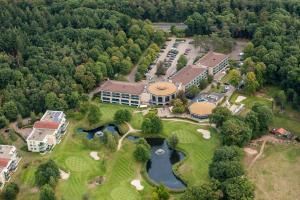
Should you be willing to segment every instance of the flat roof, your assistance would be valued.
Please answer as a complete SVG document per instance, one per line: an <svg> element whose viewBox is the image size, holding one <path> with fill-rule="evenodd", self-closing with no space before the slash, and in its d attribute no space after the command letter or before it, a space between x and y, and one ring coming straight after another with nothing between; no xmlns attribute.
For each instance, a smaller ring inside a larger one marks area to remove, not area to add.
<svg viewBox="0 0 300 200"><path fill-rule="evenodd" d="M182 83L184 85L188 84L190 82L196 78L198 76L206 71L207 69L202 67L198 67L194 65L190 65L188 66L183 68L179 71L173 76L169 79L174 83Z"/></svg>
<svg viewBox="0 0 300 200"><path fill-rule="evenodd" d="M197 65L199 65L209 67L214 67L220 63L225 59L229 56L228 55L220 53L218 53L210 51L201 58L198 60Z"/></svg>
<svg viewBox="0 0 300 200"><path fill-rule="evenodd" d="M148 91L152 94L158 96L164 96L171 95L177 92L177 88L174 83L168 82L157 82L152 84L148 87Z"/></svg>
<svg viewBox="0 0 300 200"><path fill-rule="evenodd" d="M41 120L42 121L57 122L61 122L63 114L63 111L59 111L47 110L44 114Z"/></svg>
<svg viewBox="0 0 300 200"><path fill-rule="evenodd" d="M16 150L15 146L9 145L0 145L0 158L4 158L9 159L11 158L13 154L12 153L13 150Z"/></svg>
<svg viewBox="0 0 300 200"><path fill-rule="evenodd" d="M208 102L196 102L192 103L189 107L189 110L191 114L199 115L200 116L205 115L209 115L213 112L212 111L216 106L215 104Z"/></svg>
<svg viewBox="0 0 300 200"><path fill-rule="evenodd" d="M52 134L56 131L53 129L38 129L34 128L31 133L27 139L28 140L43 141L45 137L49 135L54 135Z"/></svg>
<svg viewBox="0 0 300 200"><path fill-rule="evenodd" d="M141 83L132 83L119 81L109 80L105 82L100 86L100 90L103 91L115 92L132 94L137 95L139 95L143 93L145 85Z"/></svg>

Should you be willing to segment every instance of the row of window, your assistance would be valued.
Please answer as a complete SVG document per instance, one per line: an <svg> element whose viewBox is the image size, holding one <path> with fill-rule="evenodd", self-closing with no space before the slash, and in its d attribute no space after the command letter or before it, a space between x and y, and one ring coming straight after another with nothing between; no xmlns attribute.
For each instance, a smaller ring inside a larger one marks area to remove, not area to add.
<svg viewBox="0 0 300 200"><path fill-rule="evenodd" d="M115 97L119 98L120 97L128 99L130 98L133 99L139 99L139 96L137 95L124 94L120 93L102 92L102 96L105 97Z"/></svg>

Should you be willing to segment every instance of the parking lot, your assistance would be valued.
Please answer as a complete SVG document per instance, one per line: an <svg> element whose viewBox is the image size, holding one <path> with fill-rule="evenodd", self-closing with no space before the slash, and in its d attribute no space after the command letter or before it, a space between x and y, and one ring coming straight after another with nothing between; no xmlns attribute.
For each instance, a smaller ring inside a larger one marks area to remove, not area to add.
<svg viewBox="0 0 300 200"><path fill-rule="evenodd" d="M176 37L172 37L169 41L166 42L165 47L166 48L162 49L157 60L157 63L161 61L166 63L165 64L166 68L167 66L166 75L162 77L161 78L161 79L165 79L172 75L176 73L176 68L177 62L181 54L182 56L184 53L188 60L188 65L193 63L194 59L199 55L199 52L200 48L195 48L193 44L191 44L192 40L191 38L187 38L181 41L176 41ZM155 77L155 73L157 69L156 66L152 66L154 67L149 71L149 76L151 77Z"/></svg>

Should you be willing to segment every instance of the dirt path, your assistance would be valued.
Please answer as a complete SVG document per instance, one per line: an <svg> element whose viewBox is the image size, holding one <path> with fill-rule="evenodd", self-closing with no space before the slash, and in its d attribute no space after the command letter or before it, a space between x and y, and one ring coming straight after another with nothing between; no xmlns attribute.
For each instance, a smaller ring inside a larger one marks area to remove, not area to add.
<svg viewBox="0 0 300 200"><path fill-rule="evenodd" d="M9 127L12 129L14 129L14 131L20 134L25 141L27 138L30 134L32 130L32 128L18 128L17 123L18 122L13 122L9 124ZM23 120L23 124L28 124L30 120L30 118L24 118Z"/></svg>
<svg viewBox="0 0 300 200"><path fill-rule="evenodd" d="M118 142L117 151L119 151L121 149L123 140L125 139L123 138L126 138L128 134L135 132L140 132L141 130L134 129L127 121L126 124L127 124L129 129L126 134L125 134L120 138Z"/></svg>
<svg viewBox="0 0 300 200"><path fill-rule="evenodd" d="M261 158L260 157L263 153L265 145L267 141L268 140L264 139L261 147L259 152L251 162L249 166L248 165L248 169L249 169L253 166L257 159Z"/></svg>

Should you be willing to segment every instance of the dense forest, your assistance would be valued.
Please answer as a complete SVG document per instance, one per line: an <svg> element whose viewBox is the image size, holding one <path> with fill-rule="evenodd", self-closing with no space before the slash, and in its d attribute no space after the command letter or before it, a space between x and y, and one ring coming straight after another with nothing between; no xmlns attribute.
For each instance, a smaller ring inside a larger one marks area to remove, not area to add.
<svg viewBox="0 0 300 200"><path fill-rule="evenodd" d="M245 50L245 58L250 57L252 62L248 62L246 72L254 71L256 76L260 76L260 85L273 84L280 86L285 90L288 100L293 101L295 105L299 105L300 83L300 70L299 66L300 58L300 2L296 0L245 1L241 0L164 0L160 1L128 0L100 0L56 1L52 0L31 2L27 1L19 1L15 2L2 0L0 7L1 11L0 16L1 29L0 40L0 100L1 110L0 121L4 119L3 115L10 120L14 120L19 112L23 117L29 115L30 111L38 113L47 108L56 109L63 109L76 107L80 99L84 98L84 94L106 77L116 78L120 75L128 74L133 65L140 61L137 80L141 78L147 67L157 52L156 44L161 45L165 39L164 32L154 31L149 20L154 22L159 21L184 22L187 26L186 35L217 35L222 38L247 38L251 40ZM267 68L258 74L252 63L264 64ZM146 59L140 60L140 56L146 51Z"/></svg>
<svg viewBox="0 0 300 200"><path fill-rule="evenodd" d="M143 52L153 43L160 45L165 41L165 34L161 31L154 31L149 21L136 20L118 12L102 9L85 7L80 4L74 4L66 2L54 3L50 1L32 3L28 1L20 1L16 3L9 1L1 1L0 7L0 122L2 126L7 122L5 118L11 121L16 119L18 114L24 117L29 115L31 111L38 113L42 112L46 109L64 109L76 107L81 99L85 98L84 94L93 88L106 77L115 78L119 75L125 75L129 73L134 64L138 62Z"/></svg>
<svg viewBox="0 0 300 200"><path fill-rule="evenodd" d="M189 27L186 31L186 35L205 35L218 34L219 37L226 38L249 38L252 42L245 48L245 58L250 57L252 61L266 64L266 70L264 71L262 84L273 84L281 87L285 90L288 100L299 106L300 82L300 51L299 47L300 43L300 1L296 0L270 0L266 1L260 0L247 1L243 0L165 0L159 1L151 0L147 1L139 0L125 0L121 1L111 0L104 0L97 3L90 1L90 5L104 7L108 9L112 9L129 14L133 17L143 19L149 19L153 21L158 21L183 22ZM247 66L249 71L253 70L254 66Z"/></svg>

